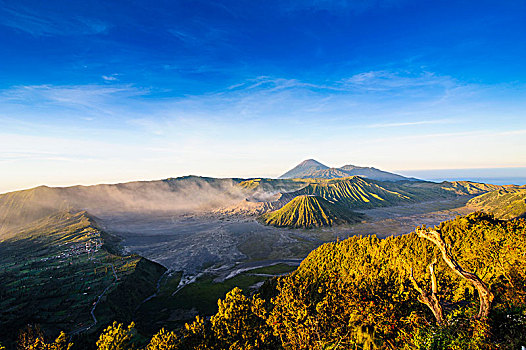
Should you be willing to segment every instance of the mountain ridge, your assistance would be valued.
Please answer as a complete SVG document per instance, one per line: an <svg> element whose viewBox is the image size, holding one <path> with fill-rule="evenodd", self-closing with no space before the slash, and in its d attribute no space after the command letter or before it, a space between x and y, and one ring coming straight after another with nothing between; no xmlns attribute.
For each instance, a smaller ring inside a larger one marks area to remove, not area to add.
<svg viewBox="0 0 526 350"><path fill-rule="evenodd" d="M367 167L357 166L350 164L345 165L339 168L329 167L313 159L307 159L296 166L279 177L279 179L308 178L318 178L329 179L342 178L352 176L359 176L374 180L385 181L415 181L416 179L403 176L385 171L372 167Z"/></svg>

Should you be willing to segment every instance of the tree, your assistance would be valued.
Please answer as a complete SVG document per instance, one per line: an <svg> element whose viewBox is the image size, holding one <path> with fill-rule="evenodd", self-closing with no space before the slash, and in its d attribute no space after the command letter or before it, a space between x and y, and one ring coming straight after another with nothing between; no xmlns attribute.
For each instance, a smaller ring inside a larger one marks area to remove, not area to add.
<svg viewBox="0 0 526 350"><path fill-rule="evenodd" d="M172 350L176 349L178 344L177 337L175 333L171 331L169 332L162 328L159 332L154 335L149 343L145 349L146 350Z"/></svg>
<svg viewBox="0 0 526 350"><path fill-rule="evenodd" d="M38 326L28 325L25 329L21 331L18 341L17 345L18 349L23 350L69 350L74 345L68 342L66 334L63 332L61 332L54 342L46 343L43 333ZM3 348L0 345L0 350Z"/></svg>
<svg viewBox="0 0 526 350"><path fill-rule="evenodd" d="M472 283L478 292L480 303L479 311L476 317L477 319L486 320L489 314L492 301L493 301L494 297L485 282L474 273L467 271L460 266L451 253L441 234L440 230L427 230L424 225L422 228L417 228L416 231L417 235L430 241L439 249L446 264L460 277ZM434 288L433 287L434 293L431 295L436 295L436 278L432 269L434 265L434 262L430 267ZM437 307L435 299L434 307ZM440 321L437 317L437 321Z"/></svg>
<svg viewBox="0 0 526 350"><path fill-rule="evenodd" d="M202 317L196 315L196 319L191 323L186 323L185 327L181 341L181 349L203 350L207 350L213 348L212 337L210 332L209 327L206 326L205 321Z"/></svg>
<svg viewBox="0 0 526 350"><path fill-rule="evenodd" d="M224 299L218 301L218 312L211 319L213 335L216 340L220 343L223 348L232 350L237 349L276 349L277 343L275 338L272 334L272 328L267 325L265 320L266 312L263 306L264 301L255 296L251 298L247 298L242 292L242 290L236 287L227 294Z"/></svg>
<svg viewBox="0 0 526 350"><path fill-rule="evenodd" d="M98 350L128 350L132 348L132 339L135 333L134 324L133 322L126 327L122 324L114 321L112 325L108 326L103 332L96 343Z"/></svg>

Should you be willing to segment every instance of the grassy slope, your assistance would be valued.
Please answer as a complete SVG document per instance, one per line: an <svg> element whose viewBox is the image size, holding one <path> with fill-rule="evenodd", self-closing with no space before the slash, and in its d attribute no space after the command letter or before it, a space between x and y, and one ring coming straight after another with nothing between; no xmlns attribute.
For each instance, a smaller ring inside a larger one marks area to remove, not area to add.
<svg viewBox="0 0 526 350"><path fill-rule="evenodd" d="M306 186L307 184L300 180L278 179L269 179L256 178L252 179L248 179L240 182L239 186L247 190L257 192L257 191L270 192L288 192L295 191L302 188Z"/></svg>
<svg viewBox="0 0 526 350"><path fill-rule="evenodd" d="M466 181L455 181L451 182L444 182L440 184L443 189L454 193L458 195L477 195L488 192L514 186L504 186L496 185Z"/></svg>
<svg viewBox="0 0 526 350"><path fill-rule="evenodd" d="M506 187L464 181L436 183L412 181L386 182L372 180L354 176L341 179L302 179L288 180L298 183L302 183L306 186L296 191L283 194L281 199L283 207L278 210L264 214L261 219L264 223L281 227L305 227L328 226L335 224L323 215L316 215L320 208L316 208L317 203L306 203L302 200L293 201L297 198L303 198L307 196L315 196L333 204L337 204L341 213L342 208L351 209L365 209L379 207L400 205L433 200L450 199L460 196L471 196ZM350 222L357 221L355 216Z"/></svg>
<svg viewBox="0 0 526 350"><path fill-rule="evenodd" d="M349 207L358 207L363 208L372 207L393 205L405 202L413 202L412 197L400 191L390 190L385 184L357 177L353 177L343 180L331 180L324 182L310 184L300 192L310 195L316 195L328 200L343 204Z"/></svg>
<svg viewBox="0 0 526 350"><path fill-rule="evenodd" d="M165 268L137 256L116 256L100 248L88 258L85 248L86 242L93 243L102 239L101 232L90 218L83 212L70 212L64 211L37 221L23 229L11 238L0 243L0 327L0 340L8 341L25 325L29 323L40 324L44 331L52 335L60 330L71 331L92 323L90 312L93 303L106 287L111 286L106 295L110 296L123 285L129 284L128 279L131 278L135 281L133 293L136 300L143 299L155 291L155 283ZM118 314L119 305L112 305L113 314L108 313L107 317L112 318L114 314ZM115 285L111 265L113 265L119 280ZM140 273L146 269L148 274Z"/></svg>
<svg viewBox="0 0 526 350"><path fill-rule="evenodd" d="M499 218L504 219L510 219L518 217L526 217L526 188L522 187L523 188L513 188L501 189L478 196L470 200L467 204L479 207L484 211L493 214Z"/></svg>
<svg viewBox="0 0 526 350"><path fill-rule="evenodd" d="M279 210L262 215L261 219L265 224L280 227L311 228L325 226L331 226L336 224L356 222L360 220L360 215L351 212L318 196L308 195L304 195L296 197Z"/></svg>
<svg viewBox="0 0 526 350"><path fill-rule="evenodd" d="M316 179L309 182L308 186L290 195L299 195L306 194L319 196L330 201L345 205L351 208L370 208L397 205L432 200L452 198L461 195L476 195L505 187L500 186L476 183L466 181L437 183L408 181L394 182L384 182L361 178L361 177L354 176L350 178L326 180Z"/></svg>

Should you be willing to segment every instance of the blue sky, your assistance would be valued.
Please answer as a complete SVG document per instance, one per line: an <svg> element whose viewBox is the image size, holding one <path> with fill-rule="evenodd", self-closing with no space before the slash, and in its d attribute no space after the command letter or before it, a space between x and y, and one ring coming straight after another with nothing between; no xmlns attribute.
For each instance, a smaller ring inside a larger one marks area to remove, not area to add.
<svg viewBox="0 0 526 350"><path fill-rule="evenodd" d="M305 158L314 158L333 166L350 164L373 166L388 170L526 167L526 1L411 1L407 0L197 1L46 1L0 1L0 192L43 184L62 185L154 179L191 174L225 177L277 176Z"/></svg>

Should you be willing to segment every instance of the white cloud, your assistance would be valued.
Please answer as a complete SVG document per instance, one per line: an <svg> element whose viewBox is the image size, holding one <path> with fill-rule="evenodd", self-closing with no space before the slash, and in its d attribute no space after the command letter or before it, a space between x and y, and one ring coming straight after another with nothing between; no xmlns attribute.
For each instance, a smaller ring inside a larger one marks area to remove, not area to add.
<svg viewBox="0 0 526 350"><path fill-rule="evenodd" d="M374 166L385 169L514 165L525 161L523 101L524 88L514 86L516 103L505 103L506 114L499 113L504 103L493 98L493 88L460 84L455 79L425 72L407 73L372 71L354 75L346 81L309 82L288 78L261 76L246 80L220 91L196 95L157 98L151 90L124 84L106 84L63 86L44 85L18 86L0 91L0 159L3 171L0 175L4 188L18 188L16 182L24 178L24 184L33 184L37 181L71 183L165 177L189 174L216 176L252 176L277 175L285 170L284 165L312 156L337 164L351 163ZM469 90L469 94L451 93L456 88ZM395 98L387 98L397 91L405 92ZM83 159L89 161L89 166L81 165Z"/></svg>
<svg viewBox="0 0 526 350"><path fill-rule="evenodd" d="M116 81L119 79L115 76L118 74L115 74L111 75L102 75L102 79L106 81Z"/></svg>

